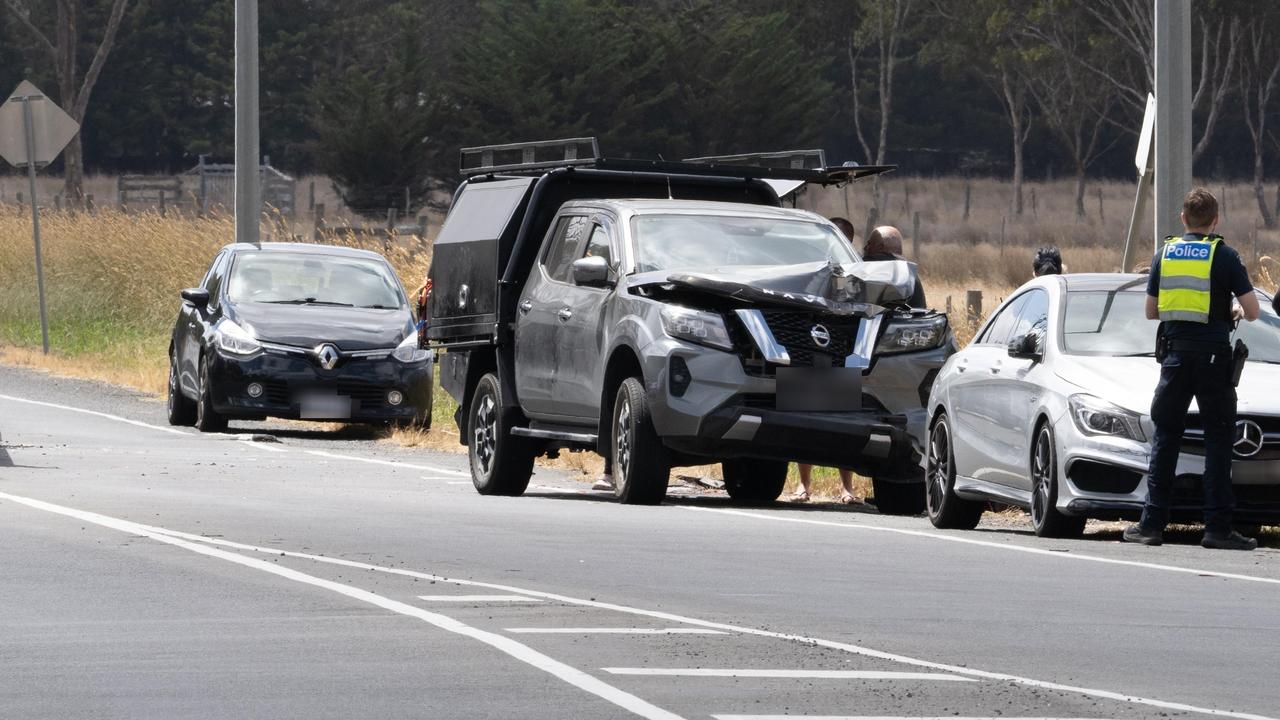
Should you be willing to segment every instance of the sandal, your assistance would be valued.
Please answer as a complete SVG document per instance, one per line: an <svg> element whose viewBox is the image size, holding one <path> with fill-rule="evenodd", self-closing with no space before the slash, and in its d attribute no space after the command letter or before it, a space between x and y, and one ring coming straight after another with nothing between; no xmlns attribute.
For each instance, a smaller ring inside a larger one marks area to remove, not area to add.
<svg viewBox="0 0 1280 720"><path fill-rule="evenodd" d="M792 501L800 503L808 502L810 499L808 492L802 489L793 493L792 497Z"/></svg>
<svg viewBox="0 0 1280 720"><path fill-rule="evenodd" d="M840 498L840 503L844 505L851 505L859 503L856 498L848 492L843 492Z"/></svg>

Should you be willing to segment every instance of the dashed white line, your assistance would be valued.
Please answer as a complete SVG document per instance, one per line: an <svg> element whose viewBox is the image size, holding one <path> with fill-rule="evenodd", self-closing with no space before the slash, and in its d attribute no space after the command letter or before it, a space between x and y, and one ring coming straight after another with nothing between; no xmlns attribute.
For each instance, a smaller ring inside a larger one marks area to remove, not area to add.
<svg viewBox="0 0 1280 720"><path fill-rule="evenodd" d="M416 470L436 473L458 477L470 477L470 473L432 466L414 464L403 462L347 455L318 450L304 450L305 453L320 457L339 460L367 463L404 469Z"/></svg>
<svg viewBox="0 0 1280 720"><path fill-rule="evenodd" d="M162 543L304 584L323 589L399 614L419 619L440 629L476 640L497 649L513 658L552 675L569 684L616 705L638 716L652 720L683 720L680 716L661 708L507 637L473 627L452 618L388 598L369 591L310 575L272 563L219 549L202 542L192 542L137 523L0 492L0 498L41 510L131 534L146 537Z"/></svg>
<svg viewBox="0 0 1280 720"><path fill-rule="evenodd" d="M0 394L0 399L21 403L58 409L94 416L136 426L176 435L196 437L193 433L186 432L175 428L151 424L107 413L54 403L26 399Z"/></svg>
<svg viewBox="0 0 1280 720"><path fill-rule="evenodd" d="M531 603L542 602L542 599L522 595L508 594L506 595L421 595L417 598L429 602L485 603L490 602L508 603L515 602L527 602Z"/></svg>
<svg viewBox="0 0 1280 720"><path fill-rule="evenodd" d="M975 679L950 674L879 671L833 670L765 669L672 668L642 668L608 667L602 671L615 675L677 677L757 678L804 679L832 679L975 682Z"/></svg>
<svg viewBox="0 0 1280 720"><path fill-rule="evenodd" d="M717 714L712 716L713 720L1106 720L1102 718L1063 718L1041 717L1014 717L1004 716L982 717L943 716L935 717L901 716L822 716L800 715L751 715L729 714Z"/></svg>
<svg viewBox="0 0 1280 720"><path fill-rule="evenodd" d="M646 635L676 635L680 634L695 635L727 635L725 631L697 628L638 628L598 627L560 628L518 627L516 628L505 628L506 632L518 634L623 634Z"/></svg>
<svg viewBox="0 0 1280 720"><path fill-rule="evenodd" d="M677 506L682 510L721 514L777 522L797 523L838 528L846 530L880 532L896 534L1051 557L1062 559L1141 568L1160 571L1269 584L1280 585L1280 579L1194 568L1104 557L1072 552L1068 553L1016 544L1006 544L941 533L890 527L770 515L745 511L703 507Z"/></svg>

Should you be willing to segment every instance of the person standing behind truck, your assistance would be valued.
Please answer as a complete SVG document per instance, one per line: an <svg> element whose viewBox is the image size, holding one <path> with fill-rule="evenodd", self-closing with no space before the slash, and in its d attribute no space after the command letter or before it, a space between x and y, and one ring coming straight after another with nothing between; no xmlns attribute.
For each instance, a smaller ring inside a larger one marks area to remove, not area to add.
<svg viewBox="0 0 1280 720"><path fill-rule="evenodd" d="M1155 428L1148 480L1148 496L1140 522L1124 529L1123 541L1160 546L1169 517L1173 483L1191 399L1196 399L1205 437L1203 485L1205 529L1201 545L1213 549L1254 550L1258 542L1233 530L1231 520L1234 504L1231 475L1237 399L1233 375L1235 362L1230 341L1233 322L1257 320L1261 311L1248 274L1237 252L1226 245L1222 237L1214 234L1218 221L1218 201L1207 189L1196 188L1186 195L1181 216L1186 232L1182 237L1170 237L1153 260L1148 282L1145 317L1162 321L1158 330L1156 355L1161 363L1161 376L1152 402L1151 415ZM1240 304L1233 307L1233 296Z"/></svg>

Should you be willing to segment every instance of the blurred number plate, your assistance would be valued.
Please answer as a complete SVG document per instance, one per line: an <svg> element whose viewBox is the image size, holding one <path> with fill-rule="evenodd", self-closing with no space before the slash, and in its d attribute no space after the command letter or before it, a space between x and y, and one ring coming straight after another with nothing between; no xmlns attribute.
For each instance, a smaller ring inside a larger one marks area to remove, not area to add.
<svg viewBox="0 0 1280 720"><path fill-rule="evenodd" d="M329 420L348 419L352 416L352 401L350 397L336 395L318 394L305 394L300 397L300 416L304 419L325 419Z"/></svg>
<svg viewBox="0 0 1280 720"><path fill-rule="evenodd" d="M776 406L780 411L832 412L856 411L861 409L862 389L862 370L858 368L801 368L779 367L776 374Z"/></svg>

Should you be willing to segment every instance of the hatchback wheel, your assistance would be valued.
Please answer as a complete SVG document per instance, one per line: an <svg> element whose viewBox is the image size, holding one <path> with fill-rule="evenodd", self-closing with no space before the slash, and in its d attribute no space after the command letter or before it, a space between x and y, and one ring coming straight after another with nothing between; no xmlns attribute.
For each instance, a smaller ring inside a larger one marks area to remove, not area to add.
<svg viewBox="0 0 1280 720"><path fill-rule="evenodd" d="M212 381L209 370L209 362L207 356L201 360L199 368L199 395L196 403L194 425L200 432L221 432L226 430L228 424L226 418L217 412L212 403Z"/></svg>
<svg viewBox="0 0 1280 720"><path fill-rule="evenodd" d="M1064 515L1057 509L1058 489L1056 446L1051 426L1047 421L1040 426L1036 436L1031 461L1032 499L1030 510L1034 529L1038 537L1073 538L1082 535L1087 518Z"/></svg>
<svg viewBox="0 0 1280 720"><path fill-rule="evenodd" d="M179 426L192 426L196 420L196 404L183 394L179 382L178 365L175 352L170 352L170 365L167 389L167 420L170 425Z"/></svg>
<svg viewBox="0 0 1280 720"><path fill-rule="evenodd" d="M985 508L984 504L958 497L954 491L956 472L948 417L942 414L933 424L930 433L926 462L926 509L931 522L936 527L942 529L974 529L980 520Z"/></svg>

